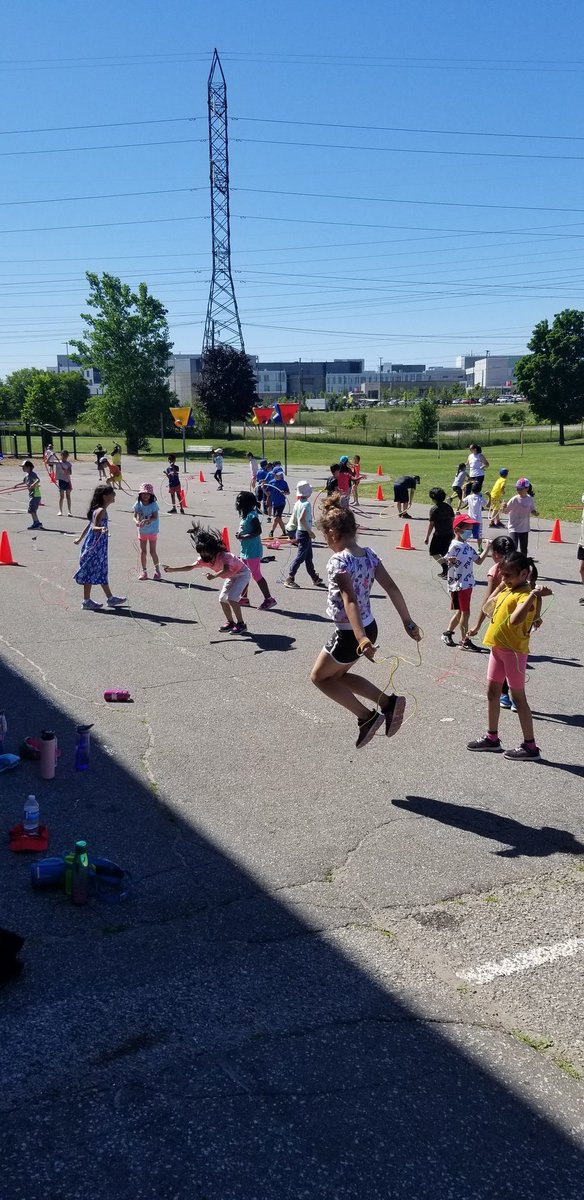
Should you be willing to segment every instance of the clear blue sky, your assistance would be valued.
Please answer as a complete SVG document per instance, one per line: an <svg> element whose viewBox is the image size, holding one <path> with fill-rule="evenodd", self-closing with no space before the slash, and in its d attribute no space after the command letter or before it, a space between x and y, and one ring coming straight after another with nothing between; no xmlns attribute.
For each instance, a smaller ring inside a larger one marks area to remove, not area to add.
<svg viewBox="0 0 584 1200"><path fill-rule="evenodd" d="M0 14L0 378L19 366L52 364L68 338L80 334L86 269L111 271L134 283L144 279L167 306L176 352L199 352L211 271L205 89L213 46L218 46L228 80L231 127L231 157L233 265L247 350L264 358L358 356L366 360L452 362L457 352L521 352L534 322L567 306L584 307L584 17L580 0L566 0L555 9L539 0L411 0L405 5L348 0L297 0L292 4L228 0L218 5L183 0L7 1ZM160 121L82 129L55 127ZM157 194L100 198L105 193L150 192Z"/></svg>

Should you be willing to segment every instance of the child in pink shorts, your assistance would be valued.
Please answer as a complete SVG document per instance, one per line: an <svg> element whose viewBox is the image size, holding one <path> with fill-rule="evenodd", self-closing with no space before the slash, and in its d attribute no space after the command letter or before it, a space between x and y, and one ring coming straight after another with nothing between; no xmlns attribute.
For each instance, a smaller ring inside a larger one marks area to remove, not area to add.
<svg viewBox="0 0 584 1200"><path fill-rule="evenodd" d="M142 483L137 500L133 506L134 520L137 527L140 547L141 571L138 578L145 581L148 577L147 568L147 553L149 549L154 569L153 579L157 581L161 580L159 560L157 552L157 541L159 533L159 508L152 483Z"/></svg>
<svg viewBox="0 0 584 1200"><path fill-rule="evenodd" d="M483 641L490 649L487 677L488 729L484 736L467 744L468 749L474 751L501 752L503 748L498 733L501 691L506 678L516 706L524 740L517 748L505 751L505 758L516 760L538 759L541 753L534 740L533 718L525 694L525 679L531 629L541 624L541 597L552 595L551 589L542 585L536 586L537 571L533 560L515 550L504 558L500 564L502 583L493 593L488 603L490 622Z"/></svg>
<svg viewBox="0 0 584 1200"><path fill-rule="evenodd" d="M236 495L235 506L241 518L239 528L236 536L240 543L241 551L241 558L249 570L253 579L257 584L264 598L258 608L265 610L272 608L277 604L276 599L271 596L268 584L262 574L261 567L261 560L263 552L263 546L261 538L262 527L258 512L258 502L254 494L249 491L241 491ZM242 594L241 601L243 605L249 606L248 591L247 585Z"/></svg>

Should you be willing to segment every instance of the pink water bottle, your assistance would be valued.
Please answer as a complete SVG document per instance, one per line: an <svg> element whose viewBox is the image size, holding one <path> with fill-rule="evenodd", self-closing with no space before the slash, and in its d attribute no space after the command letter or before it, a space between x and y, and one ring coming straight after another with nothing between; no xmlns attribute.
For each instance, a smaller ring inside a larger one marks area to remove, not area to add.
<svg viewBox="0 0 584 1200"><path fill-rule="evenodd" d="M44 779L49 780L54 778L57 758L57 741L55 733L51 731L41 730L40 747L40 776Z"/></svg>

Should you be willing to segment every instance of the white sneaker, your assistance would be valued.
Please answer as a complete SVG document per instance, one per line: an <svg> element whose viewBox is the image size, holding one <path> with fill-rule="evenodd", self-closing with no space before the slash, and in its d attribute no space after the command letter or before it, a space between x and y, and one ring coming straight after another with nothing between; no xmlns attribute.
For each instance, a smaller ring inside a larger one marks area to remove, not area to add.
<svg viewBox="0 0 584 1200"><path fill-rule="evenodd" d="M94 601L94 600L90 598L83 601L82 604L82 608L86 610L101 610L104 605Z"/></svg>
<svg viewBox="0 0 584 1200"><path fill-rule="evenodd" d="M110 596L107 600L107 605L110 607L117 607L122 605L126 603L127 597Z"/></svg>

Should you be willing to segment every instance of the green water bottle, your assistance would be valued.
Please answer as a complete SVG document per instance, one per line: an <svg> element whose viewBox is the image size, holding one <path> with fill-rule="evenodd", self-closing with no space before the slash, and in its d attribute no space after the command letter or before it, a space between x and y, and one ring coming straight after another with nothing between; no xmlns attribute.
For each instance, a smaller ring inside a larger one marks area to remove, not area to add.
<svg viewBox="0 0 584 1200"><path fill-rule="evenodd" d="M85 840L78 840L75 845L71 874L71 897L73 904L80 906L87 903L89 894L89 863L87 851L87 844Z"/></svg>

